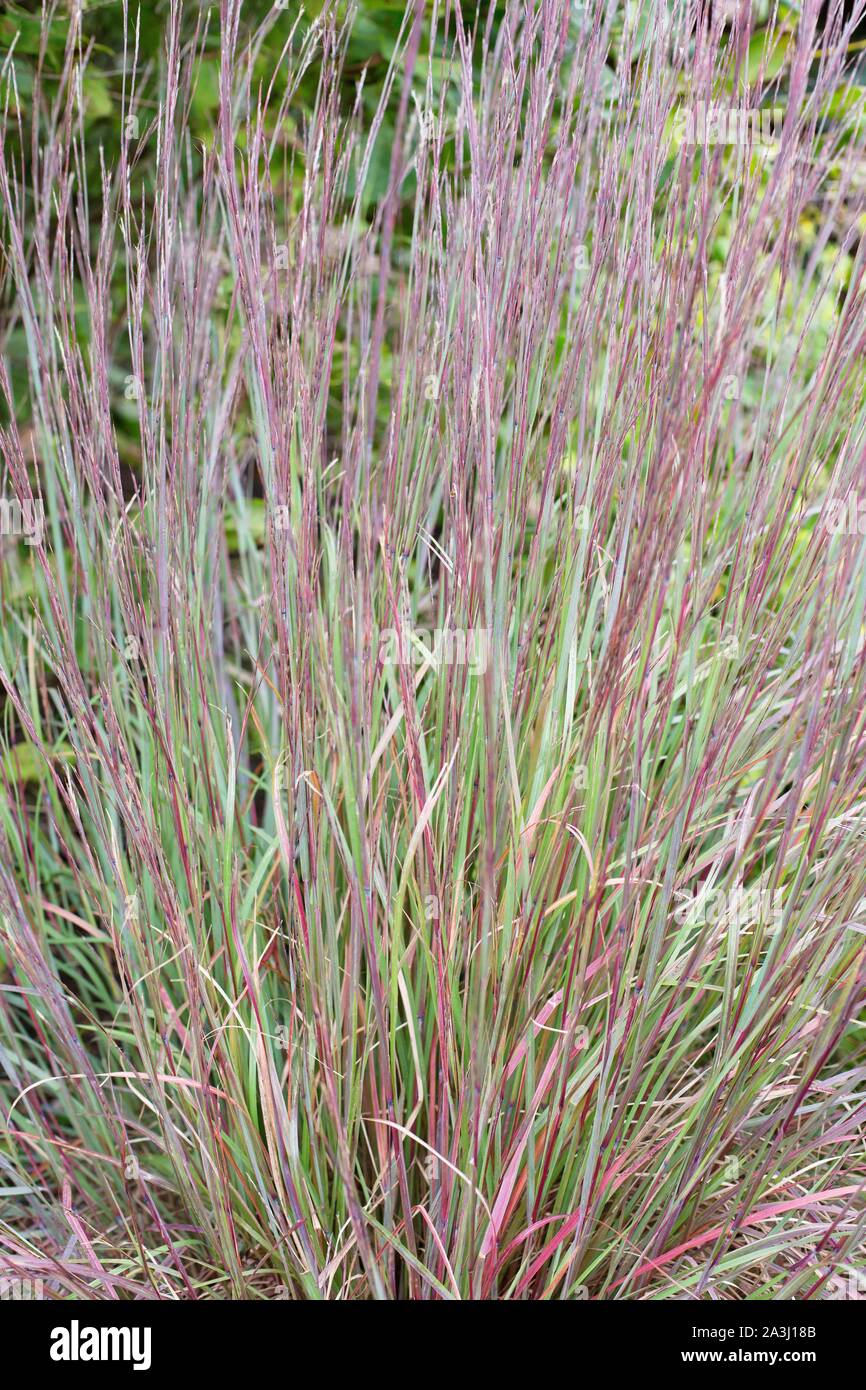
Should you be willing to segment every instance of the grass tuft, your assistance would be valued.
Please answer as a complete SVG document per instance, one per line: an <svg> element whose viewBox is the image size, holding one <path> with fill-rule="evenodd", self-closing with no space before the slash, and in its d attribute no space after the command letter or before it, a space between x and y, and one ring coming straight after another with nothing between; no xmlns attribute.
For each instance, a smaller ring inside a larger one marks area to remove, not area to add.
<svg viewBox="0 0 866 1390"><path fill-rule="evenodd" d="M356 16L338 4L294 23L283 53L225 0L219 10L219 118L206 142L188 132L205 42L172 3L158 72L139 71L135 16L128 17L120 154L88 195L81 83L93 61L72 6L60 72L37 70L27 112L18 97L14 48L1 70L0 241L4 276L0 716L0 1262L63 1298L826 1299L864 1270L866 1079L866 298L864 89L853 37L864 7L759 5L507 3L488 12L410 5L379 98L346 97L346 53ZM297 94L317 74L312 105Z"/></svg>

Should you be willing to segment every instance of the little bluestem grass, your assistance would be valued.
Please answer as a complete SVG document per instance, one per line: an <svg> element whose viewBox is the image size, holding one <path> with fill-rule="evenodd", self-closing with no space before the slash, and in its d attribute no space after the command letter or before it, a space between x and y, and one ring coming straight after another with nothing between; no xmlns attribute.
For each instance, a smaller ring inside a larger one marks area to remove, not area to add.
<svg viewBox="0 0 866 1390"><path fill-rule="evenodd" d="M233 0L219 9L220 115L210 141L192 141L187 126L206 30L189 40L173 3L156 101L139 107L135 14L128 16L121 157L104 171L98 206L87 192L81 90L89 55L73 10L61 80L35 80L29 129L18 96L14 48L3 65L0 197L5 345L24 334L26 389L3 356L2 496L45 509L41 535L4 535L0 593L0 1262L63 1297L418 1299L832 1298L864 1272L866 946L866 542L848 502L866 497L866 147L851 7L779 4L759 30L756 5L512 3L465 20L458 6L410 5L377 103L340 82L354 14L334 5L296 23L278 65ZM386 112L393 132L385 196L368 203ZM706 113L770 109L774 126L738 119L706 131ZM295 99L311 70L319 75L314 106Z"/></svg>

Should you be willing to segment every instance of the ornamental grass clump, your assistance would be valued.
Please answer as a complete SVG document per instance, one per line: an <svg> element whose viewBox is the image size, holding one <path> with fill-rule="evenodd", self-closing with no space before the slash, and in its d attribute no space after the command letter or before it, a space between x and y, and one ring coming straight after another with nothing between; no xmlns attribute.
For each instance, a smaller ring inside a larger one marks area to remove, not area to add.
<svg viewBox="0 0 866 1390"><path fill-rule="evenodd" d="M2 64L2 541L0 668L0 1264L61 1298L526 1299L822 1299L846 1295L866 1273L866 1048L866 538L847 519L866 498L866 126L855 36L864 6L516 1L488 9L410 5L377 92L348 58L358 16L339 5L250 25L236 0L224 0L210 30L172 2L161 61L143 65L129 14L116 151L94 149L85 120L89 74L100 60L73 9L56 71L39 49L26 93L14 44ZM208 139L189 133L202 63L217 43L220 105Z"/></svg>

